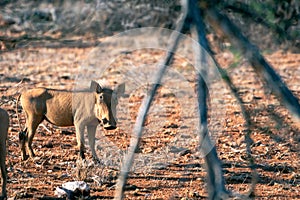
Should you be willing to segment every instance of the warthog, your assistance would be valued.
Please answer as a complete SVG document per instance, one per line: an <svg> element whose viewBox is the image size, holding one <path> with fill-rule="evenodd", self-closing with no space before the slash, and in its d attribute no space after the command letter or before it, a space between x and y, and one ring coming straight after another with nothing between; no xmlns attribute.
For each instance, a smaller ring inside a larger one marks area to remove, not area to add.
<svg viewBox="0 0 300 200"><path fill-rule="evenodd" d="M106 130L111 130L116 128L116 121L114 117L116 116L116 106L118 102L118 97L124 93L125 88L125 84L119 85L114 91L108 88L102 87L96 82L92 80L90 90L84 91L71 91L40 88L32 89L21 94L18 98L21 102L21 104L26 115L26 128L19 135L19 139L21 150L21 154L22 160L26 160L28 157L26 153L26 149L28 152L30 157L33 158L34 154L32 147L32 141L38 125L45 119L49 122L57 126L75 126L77 143L80 153L80 157L84 160L84 135L85 127L87 127L88 137L89 144L92 152L93 158L97 159L95 148L95 134L98 123L101 123Z"/></svg>
<svg viewBox="0 0 300 200"><path fill-rule="evenodd" d="M0 162L2 177L2 194L1 199L5 198L7 196L6 191L7 178L7 174L5 162L6 158L6 142L8 129L9 123L9 117L6 111L0 108L0 148Z"/></svg>

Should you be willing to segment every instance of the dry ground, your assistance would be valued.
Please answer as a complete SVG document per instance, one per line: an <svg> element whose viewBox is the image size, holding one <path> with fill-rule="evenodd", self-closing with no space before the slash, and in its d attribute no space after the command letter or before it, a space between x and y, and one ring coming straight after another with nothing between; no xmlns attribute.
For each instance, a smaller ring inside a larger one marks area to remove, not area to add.
<svg viewBox="0 0 300 200"><path fill-rule="evenodd" d="M131 52L124 52L117 59L107 58L111 63L102 75L112 86L125 81L127 85L125 96L120 99L118 108L119 128L114 131L104 131L100 126L97 131L97 152L101 160L100 164L92 163L89 148L87 148L88 159L84 166L80 166L77 160L75 133L73 127L59 128L44 122L49 131L43 126L39 127L34 140L34 148L37 157L33 160L21 161L18 140L19 124L16 117L16 97L21 91L35 87L45 87L70 89L81 84L81 76L96 78L94 72L104 68L93 68L83 69L80 64L89 59L92 48L27 48L1 54L0 61L0 105L9 112L11 120L9 132L7 165L9 178L8 183L8 194L11 199L55 199L54 190L64 182L81 179L87 181L91 188L91 199L112 199L114 192L114 187L123 155L129 142L131 132L139 106L151 82L149 78L153 73L152 66L162 57L163 50L139 50ZM198 139L197 134L197 116L194 90L195 78L193 69L186 59L177 56L172 68L183 77L166 81L161 87L145 124L145 133L137 153L135 164L129 178L126 199L203 199L207 198L205 172L201 166L203 161L197 150ZM287 111L273 96L267 89L265 95L262 83L246 62L236 67L230 67L235 58L229 52L218 54L219 62L229 70L234 82L238 86L239 91L255 125L252 134L253 143L252 148L255 161L258 167L259 178L256 190L256 199L300 199L299 128ZM251 176L245 151L244 132L244 121L239 106L226 87L220 80L212 81L210 101L210 128L217 147L220 158L224 165L224 173L228 189L244 194L250 188ZM294 94L300 99L300 55L287 53L276 52L266 56L278 71ZM22 125L24 128L24 113L21 113ZM81 176L77 177L80 169Z"/></svg>

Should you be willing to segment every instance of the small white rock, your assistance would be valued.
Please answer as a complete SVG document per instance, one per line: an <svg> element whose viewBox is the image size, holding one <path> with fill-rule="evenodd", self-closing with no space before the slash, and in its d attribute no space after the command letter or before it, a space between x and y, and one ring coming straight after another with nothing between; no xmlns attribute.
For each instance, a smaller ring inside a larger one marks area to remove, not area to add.
<svg viewBox="0 0 300 200"><path fill-rule="evenodd" d="M62 187L57 187L55 191L55 196L56 194L59 198L63 197L67 197L69 199L86 199L89 197L90 193L90 187L83 181L75 181L71 182L67 182L63 184L62 183Z"/></svg>

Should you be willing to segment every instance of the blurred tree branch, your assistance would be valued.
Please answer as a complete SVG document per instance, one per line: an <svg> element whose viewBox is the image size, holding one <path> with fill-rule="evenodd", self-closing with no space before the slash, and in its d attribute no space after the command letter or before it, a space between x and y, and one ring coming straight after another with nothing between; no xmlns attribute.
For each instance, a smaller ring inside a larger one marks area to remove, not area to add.
<svg viewBox="0 0 300 200"><path fill-rule="evenodd" d="M128 175L134 159L134 155L139 145L143 130L143 125L146 119L147 114L157 90L159 87L164 74L168 67L171 63L173 59L177 46L181 37L181 32L183 31L185 22L186 22L188 11L186 7L187 6L183 6L184 9L176 27L176 31L172 33L170 42L167 50L167 54L163 60L159 65L159 68L155 75L155 79L154 83L151 88L149 94L144 98L141 106L140 107L134 128L130 143L129 149L127 153L124 158L121 169L119 177L117 182L115 195L113 199L119 200L123 199L123 195Z"/></svg>
<svg viewBox="0 0 300 200"><path fill-rule="evenodd" d="M289 110L291 114L295 116L299 121L300 117L300 105L297 98L293 94L287 87L276 72L260 53L257 47L250 43L249 41L234 24L230 21L228 17L219 13L215 8L211 7L205 11L206 16L209 24L213 26L213 28L222 31L225 37L229 39L231 43L235 45L240 49L242 54L247 58L255 70L258 75L266 82L268 87L272 89L272 90L276 95Z"/></svg>
<svg viewBox="0 0 300 200"><path fill-rule="evenodd" d="M266 27L277 34L280 39L288 39L288 40L292 39L290 35L286 30L282 29L279 25L275 23L271 23L265 19L265 15L264 17L254 10L248 5L242 2L232 1L227 1L222 4L222 7L226 10L230 10L230 11L238 13L251 20Z"/></svg>
<svg viewBox="0 0 300 200"><path fill-rule="evenodd" d="M210 138L208 129L207 124L208 115L207 114L207 101L208 89L205 80L207 80L207 71L209 67L208 63L207 54L212 56L212 52L210 49L206 36L205 29L205 25L202 19L202 9L201 11L196 0L188 0L188 4L189 16L190 20L188 20L195 29L196 39L199 44L201 44L196 47L198 48L195 52L196 62L195 64L197 72L197 96L199 113L200 125L200 129L199 133L200 137L200 143L199 145L200 151L204 157L205 162L205 166L207 173L208 189L209 199L228 199L228 192L225 187L225 182L222 170L221 163L218 157L216 147L212 143Z"/></svg>
<svg viewBox="0 0 300 200"><path fill-rule="evenodd" d="M202 12L204 12L209 23L216 29L222 32L231 42L239 47L244 55L250 62L256 71L268 84L291 112L299 119L300 113L300 106L297 98L293 95L270 65L265 60L256 47L249 42L242 34L236 26L231 22L227 16L219 13L212 4L220 1L207 1L185 0L182 7L184 8L183 16L179 22L176 31L181 32L187 27L191 28L192 26L196 28L197 40L200 45L212 56L212 52L209 47L208 41L206 40L205 25L202 19ZM220 161L218 158L216 147L212 144L208 134L207 119L207 99L208 89L205 80L207 72L208 64L206 56L201 47L196 51L196 62L198 78L197 89L199 114L200 118L200 150L205 157L205 165L207 170L209 199L228 199L229 193L226 189ZM168 53L161 65L159 71L156 76L156 81L151 90L149 95L145 98L140 109L135 126L128 153L125 157L120 176L118 180L115 196L115 199L122 199L127 178L133 161L134 155L139 143L143 130L142 126L144 122L151 103L165 71L173 57L173 52L176 50L179 39L179 35L175 32L169 48ZM250 166L252 170L253 180L249 195L253 195L257 177L254 161L251 155L251 140L250 135L251 121L249 115L243 106L240 97L238 96L236 87L234 86L226 72L218 67L225 81L229 86L241 105L241 108L246 121L247 130L245 138L247 145L247 152L250 157Z"/></svg>

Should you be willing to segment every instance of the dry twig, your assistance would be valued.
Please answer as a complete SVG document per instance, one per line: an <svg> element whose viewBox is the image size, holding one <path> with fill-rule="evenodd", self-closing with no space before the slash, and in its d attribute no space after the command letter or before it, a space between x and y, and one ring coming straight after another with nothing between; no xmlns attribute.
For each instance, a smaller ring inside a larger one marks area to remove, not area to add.
<svg viewBox="0 0 300 200"><path fill-rule="evenodd" d="M116 190L114 199L123 199L123 194L125 187L127 178L134 159L134 155L138 147L139 142L142 135L143 127L145 120L153 99L157 90L160 85L162 78L167 68L171 63L176 49L179 41L181 37L181 33L183 30L187 15L188 10L187 10L185 5L183 5L183 13L177 25L176 30L172 33L171 37L170 46L168 47L167 54L163 61L159 65L159 69L156 75L156 79L153 84L149 93L144 99L140 108L134 128L132 137L130 142L130 146L128 152L125 156L121 170L119 178L117 182Z"/></svg>
<svg viewBox="0 0 300 200"><path fill-rule="evenodd" d="M226 15L222 15L215 9L212 7L208 9L207 8L205 13L210 24L214 29L221 30L224 35L234 44L240 49L242 53L249 61L258 75L265 81L268 87L272 89L272 90L296 119L296 120L300 120L300 105L297 98L293 94L287 87L280 77L272 67L265 59L260 53L257 47L250 43L249 41L233 23L229 19Z"/></svg>

